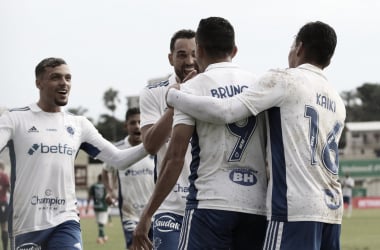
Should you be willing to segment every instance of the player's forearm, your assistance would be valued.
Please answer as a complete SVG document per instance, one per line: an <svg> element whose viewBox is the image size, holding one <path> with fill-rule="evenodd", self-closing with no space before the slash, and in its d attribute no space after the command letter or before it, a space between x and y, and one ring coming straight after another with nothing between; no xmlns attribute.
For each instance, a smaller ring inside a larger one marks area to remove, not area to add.
<svg viewBox="0 0 380 250"><path fill-rule="evenodd" d="M146 127L141 129L143 142L144 146L149 154L154 155L158 152L158 151L167 141L171 133L171 128L173 120L173 109L169 108L164 114L155 124L147 128Z"/></svg>
<svg viewBox="0 0 380 250"><path fill-rule="evenodd" d="M116 169L123 170L129 167L138 161L142 159L148 155L148 154L143 145L144 144L139 144L139 145L125 149L121 150L115 147L111 149L109 148L104 150L99 154L98 158L103 161L110 165L114 166ZM108 152L111 150L113 152Z"/></svg>
<svg viewBox="0 0 380 250"><path fill-rule="evenodd" d="M102 171L102 177L103 183L106 189L108 194L111 194L113 190L112 189L109 179L109 177L108 170L107 172L104 168Z"/></svg>
<svg viewBox="0 0 380 250"><path fill-rule="evenodd" d="M236 98L220 99L209 96L199 96L185 93L181 91L171 88L167 94L167 104L199 120L217 124L223 124L235 122L242 119L252 115L250 111Z"/></svg>

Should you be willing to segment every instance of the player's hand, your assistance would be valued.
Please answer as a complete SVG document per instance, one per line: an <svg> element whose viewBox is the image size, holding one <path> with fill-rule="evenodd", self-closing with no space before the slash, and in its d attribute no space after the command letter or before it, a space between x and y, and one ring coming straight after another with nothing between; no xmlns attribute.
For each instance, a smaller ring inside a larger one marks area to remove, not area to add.
<svg viewBox="0 0 380 250"><path fill-rule="evenodd" d="M135 229L133 235L131 250L150 250L154 247L152 243L148 237L148 233L151 226L151 218L147 218L146 216L141 216L140 220Z"/></svg>
<svg viewBox="0 0 380 250"><path fill-rule="evenodd" d="M165 95L165 100L167 100L167 96L169 91L171 91L169 90L173 88L179 90L180 90L180 84L176 83L178 84L174 84L170 86ZM173 107L169 105L166 103L168 108L173 108Z"/></svg>
<svg viewBox="0 0 380 250"><path fill-rule="evenodd" d="M192 70L191 72L186 75L186 76L182 81L182 83L186 82L186 81L191 79L196 76L198 72L196 71L198 70Z"/></svg>
<svg viewBox="0 0 380 250"><path fill-rule="evenodd" d="M108 193L105 198L106 202L109 206L114 205L115 205L115 198L114 200L113 195Z"/></svg>

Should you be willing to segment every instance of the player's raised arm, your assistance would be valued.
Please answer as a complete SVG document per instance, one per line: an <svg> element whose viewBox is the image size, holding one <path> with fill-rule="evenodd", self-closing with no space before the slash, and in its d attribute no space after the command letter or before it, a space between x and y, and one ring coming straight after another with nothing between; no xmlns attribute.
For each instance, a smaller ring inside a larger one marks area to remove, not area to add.
<svg viewBox="0 0 380 250"><path fill-rule="evenodd" d="M223 124L235 122L242 119L252 115L248 108L238 99L233 97L225 99L220 99L208 96L198 96L182 92L182 91L172 88L168 90L167 97L167 104L197 119L212 123L219 124ZM234 110L239 110L239 112L234 112Z"/></svg>

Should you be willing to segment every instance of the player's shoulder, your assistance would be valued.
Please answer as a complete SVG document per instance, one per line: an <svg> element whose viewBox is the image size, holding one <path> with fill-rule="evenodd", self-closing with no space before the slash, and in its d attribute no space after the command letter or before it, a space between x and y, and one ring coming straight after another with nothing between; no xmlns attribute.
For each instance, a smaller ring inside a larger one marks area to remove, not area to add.
<svg viewBox="0 0 380 250"><path fill-rule="evenodd" d="M169 79L164 79L166 80L163 80L155 82L148 83L145 88L145 89L150 90L156 89L159 88L164 88L169 86L169 83L170 85Z"/></svg>
<svg viewBox="0 0 380 250"><path fill-rule="evenodd" d="M150 103L157 98L164 95L169 87L170 86L170 82L169 79L168 79L157 82L154 82L150 83L146 86L140 91L140 104L144 105L146 102Z"/></svg>
<svg viewBox="0 0 380 250"><path fill-rule="evenodd" d="M120 149L128 148L130 146L127 139L129 137L127 137L114 143L115 146Z"/></svg>
<svg viewBox="0 0 380 250"><path fill-rule="evenodd" d="M13 113L24 112L29 111L32 109L28 106L23 106L25 107L21 107L8 109L8 112Z"/></svg>

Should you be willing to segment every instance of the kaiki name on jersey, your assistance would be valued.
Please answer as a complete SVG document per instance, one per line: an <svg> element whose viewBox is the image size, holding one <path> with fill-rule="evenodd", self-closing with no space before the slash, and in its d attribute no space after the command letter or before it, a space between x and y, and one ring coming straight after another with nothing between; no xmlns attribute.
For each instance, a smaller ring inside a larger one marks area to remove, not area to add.
<svg viewBox="0 0 380 250"><path fill-rule="evenodd" d="M227 85L223 87L219 87L215 89L212 89L210 90L211 96L218 98L226 98L231 97L238 94L242 93L244 89L248 88L248 86L246 85Z"/></svg>
<svg viewBox="0 0 380 250"><path fill-rule="evenodd" d="M316 96L316 104L326 109L335 113L336 111L336 102L330 98L326 96L319 93L317 93Z"/></svg>

